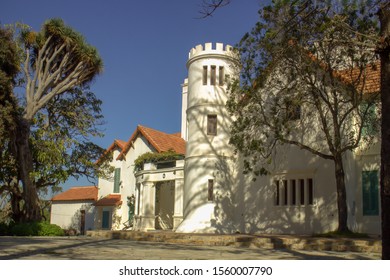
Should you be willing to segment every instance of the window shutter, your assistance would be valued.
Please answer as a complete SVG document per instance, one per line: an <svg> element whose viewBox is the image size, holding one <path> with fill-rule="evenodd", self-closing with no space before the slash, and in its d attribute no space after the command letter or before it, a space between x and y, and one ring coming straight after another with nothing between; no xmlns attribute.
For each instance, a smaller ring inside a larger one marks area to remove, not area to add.
<svg viewBox="0 0 390 280"><path fill-rule="evenodd" d="M120 173L121 169L120 168L116 168L115 170L114 179L114 193L119 193L120 179Z"/></svg>
<svg viewBox="0 0 390 280"><path fill-rule="evenodd" d="M363 171L362 174L362 179L363 211L363 215L370 216L379 215L379 192L378 171Z"/></svg>

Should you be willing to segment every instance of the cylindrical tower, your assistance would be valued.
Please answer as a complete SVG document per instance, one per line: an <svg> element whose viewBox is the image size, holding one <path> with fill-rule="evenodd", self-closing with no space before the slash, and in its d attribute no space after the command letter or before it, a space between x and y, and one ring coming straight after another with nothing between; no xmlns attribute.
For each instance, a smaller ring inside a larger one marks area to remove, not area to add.
<svg viewBox="0 0 390 280"><path fill-rule="evenodd" d="M230 136L229 132L231 120L226 108L226 102L228 98L227 89L229 78L236 75L237 64L238 60L231 46L218 43L214 46L211 42L204 45L199 45L191 49L187 63L188 73L187 111L186 109L187 140L185 165L184 200L184 222L179 226L178 231L185 232L215 232L216 228L221 228L223 222L216 210L217 207L221 211L218 201L230 179L231 167L229 161L233 155L232 147L228 144Z"/></svg>

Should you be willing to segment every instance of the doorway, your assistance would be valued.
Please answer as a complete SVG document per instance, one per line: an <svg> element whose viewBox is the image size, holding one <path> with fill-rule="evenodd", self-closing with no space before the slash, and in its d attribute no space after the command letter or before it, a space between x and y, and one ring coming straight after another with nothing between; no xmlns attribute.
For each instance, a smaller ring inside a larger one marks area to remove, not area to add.
<svg viewBox="0 0 390 280"><path fill-rule="evenodd" d="M102 213L102 229L109 229L110 213L110 211L108 210L103 210Z"/></svg>
<svg viewBox="0 0 390 280"><path fill-rule="evenodd" d="M81 210L80 213L80 233L81 235L85 235L85 217L86 215L85 210Z"/></svg>
<svg viewBox="0 0 390 280"><path fill-rule="evenodd" d="M166 230L173 229L173 222L175 194L175 181L168 181L164 182L159 182L156 184L155 203L155 229Z"/></svg>

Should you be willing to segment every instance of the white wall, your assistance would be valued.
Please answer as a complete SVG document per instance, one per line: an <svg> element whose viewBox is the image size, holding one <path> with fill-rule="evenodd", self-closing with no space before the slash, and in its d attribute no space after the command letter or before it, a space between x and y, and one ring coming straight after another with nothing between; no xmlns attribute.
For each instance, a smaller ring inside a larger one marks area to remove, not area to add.
<svg viewBox="0 0 390 280"><path fill-rule="evenodd" d="M228 146L229 136L229 129L231 120L225 106L227 95L226 91L227 85L225 78L223 86L219 84L219 67L223 67L225 75L233 76L235 72L230 46L225 46L221 44L212 45L208 43L203 46L199 45L190 51L188 63L188 95L186 116L187 120L188 140L186 146L185 171L183 204L184 220L177 230L183 232L213 231L213 227L216 222L214 212L215 204L207 199L208 180L214 178L217 182L218 172L230 173L226 161L233 155L233 150ZM217 135L207 135L207 115L217 115ZM215 66L216 72L216 85L210 85L211 71L211 66ZM203 67L207 65L207 84L203 85Z"/></svg>
<svg viewBox="0 0 390 280"><path fill-rule="evenodd" d="M269 166L272 175L259 177L254 182L250 174L244 175L242 159L233 155L234 148L228 144L230 136L229 128L231 120L226 111L225 105L227 98L225 87L203 85L202 77L204 65L224 66L226 74L235 75L233 66L228 66L233 61L222 49L212 50L210 44L199 46L191 50L187 64L188 70L188 108L186 112L188 127L188 140L186 148L184 194L184 220L177 231L184 232L210 232L231 233L235 232L258 233L272 233L309 234L337 230L338 219L335 174L333 161L324 159L291 145L279 146L273 158L273 166ZM358 231L369 232L378 232L378 217L361 217L361 171L378 164L378 150L360 157L360 162L351 152L344 157L346 176L347 200L349 215L349 225ZM291 199L292 180L311 179L313 183L313 203L302 205L288 201L288 205L275 205L275 180L288 180L289 199ZM302 117L298 124L307 129L301 140L317 144L320 150L326 152L327 146L318 130L319 122L307 108L301 108ZM208 114L216 114L218 118L217 136L209 136L206 131ZM207 201L208 179L214 179L214 201ZM265 133L258 131L254 138Z"/></svg>
<svg viewBox="0 0 390 280"><path fill-rule="evenodd" d="M140 135L135 141L125 156L125 160L116 160L120 152L117 148L113 154L113 159L110 165L116 168L121 168L121 180L120 191L122 203L120 206L111 209L112 217L112 229L122 229L129 218L129 208L127 204L127 197L135 194L135 186L136 184L134 174L134 161L141 155L147 152L153 151L153 149L144 137ZM114 182L114 174L112 174L112 178L109 179L99 178L99 187L98 200L110 194L113 194ZM97 215L96 227L101 228L101 209L98 210Z"/></svg>
<svg viewBox="0 0 390 280"><path fill-rule="evenodd" d="M80 210L85 210L85 230L89 230L94 228L94 223L95 209L92 203L94 202L89 203L74 201L69 202L63 201L53 201L51 208L51 217L50 222L59 226L64 229L76 229L78 232L80 229Z"/></svg>

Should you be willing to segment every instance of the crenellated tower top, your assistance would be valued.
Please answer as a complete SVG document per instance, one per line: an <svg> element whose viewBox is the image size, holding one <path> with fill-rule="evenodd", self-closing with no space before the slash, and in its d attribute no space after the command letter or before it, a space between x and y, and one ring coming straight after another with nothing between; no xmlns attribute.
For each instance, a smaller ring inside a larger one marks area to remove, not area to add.
<svg viewBox="0 0 390 280"><path fill-rule="evenodd" d="M192 61L203 58L206 56L209 57L229 57L233 60L237 60L237 55L234 49L231 45L225 45L222 43L216 43L214 47L212 43L205 43L205 45L200 44L190 50L187 63L187 67Z"/></svg>

